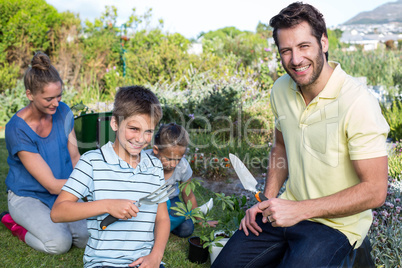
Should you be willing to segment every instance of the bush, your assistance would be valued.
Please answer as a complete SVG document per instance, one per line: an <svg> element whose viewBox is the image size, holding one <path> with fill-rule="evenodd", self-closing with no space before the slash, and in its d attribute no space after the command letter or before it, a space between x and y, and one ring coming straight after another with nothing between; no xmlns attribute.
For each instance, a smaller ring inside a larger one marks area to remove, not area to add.
<svg viewBox="0 0 402 268"><path fill-rule="evenodd" d="M329 59L340 63L345 72L355 77L366 76L369 85L382 85L387 87L391 87L395 86L393 76L396 73L400 70L400 58L402 54L402 51L387 51L385 50L363 51L345 52L339 49L332 51L329 55Z"/></svg>
<svg viewBox="0 0 402 268"><path fill-rule="evenodd" d="M10 119L15 113L24 107L28 104L28 100L25 93L25 88L22 80L19 80L16 87L10 89L6 89L3 93L0 94L0 105L3 109L0 109L0 126L4 126Z"/></svg>
<svg viewBox="0 0 402 268"><path fill-rule="evenodd" d="M40 50L46 52L49 56L59 42L59 38L55 33L60 29L62 24L66 17L65 14L58 13L54 7L48 4L43 0L16 0L14 1L2 1L0 5L0 12L1 16L0 23L1 28L0 41L0 62L15 62L20 68L26 68L34 52Z"/></svg>
<svg viewBox="0 0 402 268"><path fill-rule="evenodd" d="M401 198L402 184L401 177L400 174L397 178L389 177L388 190L388 195L385 204L382 206L373 210L373 222L368 234L373 248L372 253L376 264L380 267L400 267L402 263L402 251L401 253L402 245L402 233Z"/></svg>
<svg viewBox="0 0 402 268"><path fill-rule="evenodd" d="M14 64L9 64L8 62L4 62L2 65L0 62L0 94L6 90L6 89L10 89L16 86L17 80L19 76L19 67Z"/></svg>
<svg viewBox="0 0 402 268"><path fill-rule="evenodd" d="M401 122L402 114L402 100L395 99L397 100L394 100L390 108L388 110L384 107L382 107L383 114L390 127L390 131L388 137L395 141L402 139L402 120Z"/></svg>

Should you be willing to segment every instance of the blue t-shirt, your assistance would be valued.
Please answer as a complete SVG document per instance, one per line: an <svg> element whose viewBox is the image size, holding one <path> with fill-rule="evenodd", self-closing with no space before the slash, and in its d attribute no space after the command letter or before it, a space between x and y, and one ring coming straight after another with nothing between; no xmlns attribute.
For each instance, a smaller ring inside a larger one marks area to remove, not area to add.
<svg viewBox="0 0 402 268"><path fill-rule="evenodd" d="M52 130L47 137L41 137L29 127L26 122L15 114L6 125L5 134L6 147L9 153L7 161L9 166L9 171L6 180L7 190L13 191L16 195L35 198L40 200L51 209L57 196L49 193L26 169L18 157L17 152L24 151L35 153L39 153L40 155L48 165L52 171L55 178L60 179L67 179L73 170L71 158L68 149L68 134L72 131L74 123L74 117L69 107L65 104L60 102L55 114L53 116Z"/></svg>

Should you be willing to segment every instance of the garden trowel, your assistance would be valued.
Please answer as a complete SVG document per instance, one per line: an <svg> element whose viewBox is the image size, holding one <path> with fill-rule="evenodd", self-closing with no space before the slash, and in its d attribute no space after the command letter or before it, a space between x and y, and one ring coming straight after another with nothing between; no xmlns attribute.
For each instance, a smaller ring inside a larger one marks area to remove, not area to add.
<svg viewBox="0 0 402 268"><path fill-rule="evenodd" d="M238 176L244 188L245 189L254 193L254 195L259 202L260 202L264 201L269 199L268 198L264 196L264 194L259 191L256 190L257 181L244 164L237 156L230 153L229 152L229 157L232 165Z"/></svg>

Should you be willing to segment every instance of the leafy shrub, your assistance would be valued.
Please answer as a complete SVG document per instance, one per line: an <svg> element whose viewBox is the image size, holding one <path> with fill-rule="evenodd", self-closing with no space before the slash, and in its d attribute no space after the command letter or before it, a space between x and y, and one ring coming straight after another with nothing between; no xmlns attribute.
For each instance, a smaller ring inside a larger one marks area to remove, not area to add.
<svg viewBox="0 0 402 268"><path fill-rule="evenodd" d="M19 67L14 64L9 65L7 61L3 64L0 63L0 93L4 92L4 90L12 88L16 86L17 79L19 76Z"/></svg>
<svg viewBox="0 0 402 268"><path fill-rule="evenodd" d="M390 127L390 131L388 136L394 140L395 141L402 139L402 120L401 122L402 114L402 100L395 99L397 100L394 100L390 108L386 109L385 107L382 107L383 114L388 123Z"/></svg>
<svg viewBox="0 0 402 268"><path fill-rule="evenodd" d="M203 46L205 50L214 53L219 56L224 57L232 54L239 58L240 64L244 67L250 66L248 67L256 66L261 58L263 58L263 49L266 45L266 39L260 36L262 35L246 31L241 31L233 27L227 27L203 34Z"/></svg>
<svg viewBox="0 0 402 268"><path fill-rule="evenodd" d="M59 42L59 38L56 34L65 20L72 13L58 13L56 9L51 5L47 4L45 0L16 0L14 1L2 1L0 5L0 12L1 16L0 23L1 28L0 41L0 62L13 62L25 69L32 56L33 52L40 50L46 52L49 56Z"/></svg>
<svg viewBox="0 0 402 268"><path fill-rule="evenodd" d="M10 89L6 89L3 93L0 94L0 105L3 109L0 109L0 126L4 126L10 119L15 113L24 107L28 104L28 100L25 93L25 88L22 80L19 80L16 86Z"/></svg>
<svg viewBox="0 0 402 268"><path fill-rule="evenodd" d="M402 263L402 226L401 201L402 197L401 193L402 189L402 183L400 175L396 178L389 177L388 190L388 195L385 204L379 208L373 209L373 223L368 234L373 248L372 253L376 265L380 265L380 267L400 267Z"/></svg>
<svg viewBox="0 0 402 268"><path fill-rule="evenodd" d="M339 62L344 70L349 74L355 77L366 76L369 85L382 85L388 87L396 86L394 84L393 74L400 70L400 59L402 51L394 50L396 51L382 50L378 49L373 51L363 51L345 52L341 50L334 50L330 52L329 59Z"/></svg>

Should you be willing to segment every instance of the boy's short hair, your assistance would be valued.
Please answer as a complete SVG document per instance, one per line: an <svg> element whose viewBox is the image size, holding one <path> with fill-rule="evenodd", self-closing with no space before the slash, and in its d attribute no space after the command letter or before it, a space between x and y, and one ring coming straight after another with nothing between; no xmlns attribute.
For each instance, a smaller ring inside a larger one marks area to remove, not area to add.
<svg viewBox="0 0 402 268"><path fill-rule="evenodd" d="M161 151L167 148L172 146L176 146L187 147L189 143L189 135L185 128L182 126L175 123L168 123L170 124L165 124L161 125L158 131L155 135L154 139L154 143L158 148Z"/></svg>
<svg viewBox="0 0 402 268"><path fill-rule="evenodd" d="M323 34L328 37L326 25L325 21L322 14L316 8L311 5L300 2L295 2L280 11L276 16L272 17L269 24L273 29L273 37L276 45L279 49L279 44L277 34L277 30L282 29L291 28L299 24L304 21L308 23L312 30L312 35L316 38L319 45L322 46L320 41ZM328 51L326 54L326 58L328 61Z"/></svg>
<svg viewBox="0 0 402 268"><path fill-rule="evenodd" d="M161 119L163 115L162 108L158 99L154 93L150 90L142 86L133 85L135 86L120 87L115 97L113 112L112 115L116 120L119 124L123 120L124 120L131 116L138 115L149 115L156 125Z"/></svg>

